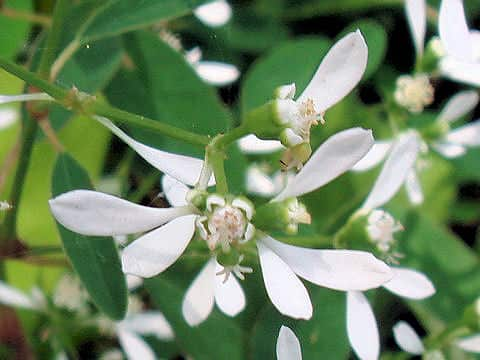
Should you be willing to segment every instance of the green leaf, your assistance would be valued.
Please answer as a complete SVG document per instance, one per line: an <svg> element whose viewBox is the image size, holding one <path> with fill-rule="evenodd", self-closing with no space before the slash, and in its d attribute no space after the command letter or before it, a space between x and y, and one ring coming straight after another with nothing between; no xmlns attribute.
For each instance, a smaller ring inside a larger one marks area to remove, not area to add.
<svg viewBox="0 0 480 360"><path fill-rule="evenodd" d="M267 56L260 58L247 74L241 90L241 107L244 114L250 110L272 99L274 90L279 86L292 83L296 83L297 96L302 92L312 77L319 65L321 60L328 50L331 42L328 39L319 37L311 37L284 43L274 48Z"/></svg>
<svg viewBox="0 0 480 360"><path fill-rule="evenodd" d="M275 359L275 348L279 330L282 325L289 326L299 339L302 350L303 359L346 359L349 352L348 341L346 337L345 311L345 293L311 286L309 290L312 302L315 306L312 319L306 322L295 321L281 316L272 305L267 305L257 318L251 338L250 343L251 358L255 360L268 359Z"/></svg>
<svg viewBox="0 0 480 360"><path fill-rule="evenodd" d="M115 0L111 0L107 6L99 13L88 27L82 38L83 42L89 42L108 37L118 36L117 35L149 26L156 23L187 14L195 8L207 0Z"/></svg>
<svg viewBox="0 0 480 360"><path fill-rule="evenodd" d="M134 108L141 114L149 115L158 120L196 133L208 135L215 135L226 130L231 122L230 115L220 102L213 89L199 78L191 66L187 63L182 55L161 41L155 36L146 32L125 36L125 45L136 67L136 71L128 75L122 74L122 79L134 78L138 79L127 86L120 81L114 81L108 90L108 97L112 103L127 110ZM193 146L148 132L132 128L133 135L139 140L164 150L191 155L203 156L203 150ZM143 95L141 101L135 104L130 97L137 99Z"/></svg>
<svg viewBox="0 0 480 360"><path fill-rule="evenodd" d="M18 51L22 49L23 44L27 41L26 37L30 28L30 23L26 21L10 18L2 15L0 18L0 33L4 35L0 44L0 54L5 58L14 58ZM1 5L6 8L21 12L25 11L27 12L32 11L32 7L31 0L7 0Z"/></svg>
<svg viewBox="0 0 480 360"><path fill-rule="evenodd" d="M177 281L174 282L167 279L163 276L146 280L145 284L155 302L171 324L176 335L176 340L181 348L192 357L198 360L221 360L225 359L234 360L239 360L247 358L244 356L245 348L243 342L244 338L244 334L240 328L236 325L235 321L222 314L218 311L214 310L207 320L197 327L191 328L182 317L181 304L186 289L180 288Z"/></svg>
<svg viewBox="0 0 480 360"><path fill-rule="evenodd" d="M73 266L93 300L100 310L112 318L119 320L125 315L127 304L127 290L124 276L121 270L121 266L117 248L112 238L104 237L88 237L69 231L58 223L58 228L62 239L65 251L71 261ZM91 189L91 184L87 172L71 157L66 154L60 154L53 172L52 189L53 197L69 191L79 189Z"/></svg>
<svg viewBox="0 0 480 360"><path fill-rule="evenodd" d="M350 24L347 28L342 31L338 38L339 39L348 33L359 29L364 37L368 47L368 61L365 73L363 77L363 81L371 76L381 65L385 57L387 45L387 35L385 29L378 23L376 21L363 19Z"/></svg>

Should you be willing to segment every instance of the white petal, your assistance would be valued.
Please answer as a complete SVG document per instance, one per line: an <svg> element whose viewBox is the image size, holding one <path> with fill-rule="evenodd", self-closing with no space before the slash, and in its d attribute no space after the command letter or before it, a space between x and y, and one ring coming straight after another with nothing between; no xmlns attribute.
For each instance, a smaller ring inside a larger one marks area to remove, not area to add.
<svg viewBox="0 0 480 360"><path fill-rule="evenodd" d="M417 56L422 56L424 47L424 42L426 30L426 22L427 18L426 13L426 0L406 0L406 10L407 18L411 33L413 38Z"/></svg>
<svg viewBox="0 0 480 360"><path fill-rule="evenodd" d="M197 46L193 48L192 49L185 52L184 56L188 63L192 64L192 65L199 62L202 58L202 50L200 49L201 48Z"/></svg>
<svg viewBox="0 0 480 360"><path fill-rule="evenodd" d="M445 138L447 142L473 147L480 146L480 120L477 120L473 122L460 127L450 131Z"/></svg>
<svg viewBox="0 0 480 360"><path fill-rule="evenodd" d="M424 197L420 181L415 170L411 169L406 179L405 184L405 188L407 192L408 197L412 205L417 205L422 204L424 200Z"/></svg>
<svg viewBox="0 0 480 360"><path fill-rule="evenodd" d="M31 93L31 94L9 95L0 95L0 104L3 104L15 102L39 101L53 101L54 99L49 95L45 93Z"/></svg>
<svg viewBox="0 0 480 360"><path fill-rule="evenodd" d="M193 65L195 70L201 79L210 84L217 86L222 86L230 84L236 81L239 77L240 73L236 66L229 64L220 62L212 61L201 61Z"/></svg>
<svg viewBox="0 0 480 360"><path fill-rule="evenodd" d="M143 283L143 278L134 275L128 274L126 274L126 278L127 286L128 290L132 291L136 289L142 285Z"/></svg>
<svg viewBox="0 0 480 360"><path fill-rule="evenodd" d="M435 294L435 289L432 283L424 274L414 270L402 268L392 268L394 276L391 280L383 285L386 289L399 296L410 299L419 300L427 298Z"/></svg>
<svg viewBox="0 0 480 360"><path fill-rule="evenodd" d="M352 171L359 171L359 172L368 170L374 167L380 163L386 156L392 145L392 141L376 141L368 153L359 161L352 167Z"/></svg>
<svg viewBox="0 0 480 360"><path fill-rule="evenodd" d="M266 236L260 240L264 244L277 255L299 276L317 285L343 291L352 290L365 290L378 287L390 280L393 276L391 268L368 252L351 250L322 250L299 247L282 243L268 236Z"/></svg>
<svg viewBox="0 0 480 360"><path fill-rule="evenodd" d="M361 79L366 68L368 56L368 49L364 39L359 30L355 32L349 33L337 42L329 51L319 66L310 82L298 99L299 103L311 98L315 104L315 108L318 113L322 113L346 96L357 84Z"/></svg>
<svg viewBox="0 0 480 360"><path fill-rule="evenodd" d="M459 82L472 85L477 87L480 86L480 63L469 62L465 61L458 60L451 56L447 56L440 61L439 65L441 72L444 76L453 80Z"/></svg>
<svg viewBox="0 0 480 360"><path fill-rule="evenodd" d="M277 255L262 241L257 241L257 245L260 261L265 287L268 295L273 304L281 314L297 319L310 319L313 312L312 304L306 288L286 263Z"/></svg>
<svg viewBox="0 0 480 360"><path fill-rule="evenodd" d="M174 337L174 333L172 328L162 313L158 311L144 311L146 312L139 313L132 315L128 316L123 320L121 321L122 325L130 331L134 332L138 334L147 335L153 335L162 340L172 340Z"/></svg>
<svg viewBox="0 0 480 360"><path fill-rule="evenodd" d="M241 286L235 276L231 274L226 282L223 282L224 276L215 275L215 302L221 311L231 317L235 316L245 308L246 302L245 295ZM223 267L217 263L215 272L217 273L224 269Z"/></svg>
<svg viewBox="0 0 480 360"><path fill-rule="evenodd" d="M39 304L35 304L30 297L21 291L0 281L0 303L7 306L17 307L22 308L34 310L39 310Z"/></svg>
<svg viewBox="0 0 480 360"><path fill-rule="evenodd" d="M16 122L19 117L18 111L16 109L12 108L1 108L0 111L0 130L4 129Z"/></svg>
<svg viewBox="0 0 480 360"><path fill-rule="evenodd" d="M363 206L364 208L371 209L383 206L387 202L394 196L404 182L407 176L414 165L420 149L420 140L417 134L413 133L409 133L402 136L395 142L389 155L372 189Z"/></svg>
<svg viewBox="0 0 480 360"><path fill-rule="evenodd" d="M435 142L432 146L436 151L446 158L455 158L463 155L466 153L466 149L463 145L453 144L445 142Z"/></svg>
<svg viewBox="0 0 480 360"><path fill-rule="evenodd" d="M213 309L214 304L215 276L216 262L212 257L195 278L186 293L182 303L182 313L187 323L191 326L196 326L206 320Z"/></svg>
<svg viewBox="0 0 480 360"><path fill-rule="evenodd" d="M276 140L263 140L258 138L254 135L250 134L238 140L238 145L241 151L248 154L262 154L269 153L281 150L285 148L280 141Z"/></svg>
<svg viewBox="0 0 480 360"><path fill-rule="evenodd" d="M131 274L143 277L152 277L162 272L175 262L185 250L195 231L195 215L188 215L176 219L157 229L152 231L136 240L124 249L122 256L122 268L124 273Z"/></svg>
<svg viewBox="0 0 480 360"><path fill-rule="evenodd" d="M183 183L168 175L164 175L162 178L162 188L165 196L169 203L173 206L184 206L188 204L186 200L187 193L190 189L185 185Z"/></svg>
<svg viewBox="0 0 480 360"><path fill-rule="evenodd" d="M466 22L465 13L462 0L442 0L439 15L439 34L447 53L457 58L458 60L471 61L473 56L471 40L468 26Z"/></svg>
<svg viewBox="0 0 480 360"><path fill-rule="evenodd" d="M274 180L269 176L263 172L256 166L252 165L253 166L248 167L246 175L246 189L248 193L261 196L267 197L275 195L277 189L275 185Z"/></svg>
<svg viewBox="0 0 480 360"><path fill-rule="evenodd" d="M277 360L302 360L301 347L298 339L291 329L285 326L281 326L278 337L276 346L276 350Z"/></svg>
<svg viewBox="0 0 480 360"><path fill-rule="evenodd" d="M50 208L55 218L64 226L72 231L86 235L107 236L122 235L146 231L164 224L180 216L193 213L188 207L172 208L155 208L138 205L111 195L88 190L75 190L60 195L53 199L49 200Z"/></svg>
<svg viewBox="0 0 480 360"><path fill-rule="evenodd" d="M195 16L203 23L208 26L213 27L218 27L223 25L227 23L230 19L232 15L232 10L230 6L227 1L223 0L216 0L201 6L197 7L194 11Z"/></svg>
<svg viewBox="0 0 480 360"><path fill-rule="evenodd" d="M347 332L350 343L357 356L362 360L374 360L378 359L380 350L380 344L378 328L372 309L366 297L360 292L349 291L347 294Z"/></svg>
<svg viewBox="0 0 480 360"><path fill-rule="evenodd" d="M425 349L422 342L420 338L412 327L407 323L403 321L399 321L393 328L394 339L399 347L405 352L416 355L422 355Z"/></svg>
<svg viewBox="0 0 480 360"><path fill-rule="evenodd" d="M452 97L447 103L444 107L438 118L439 121L453 122L473 110L477 105L479 101L479 97L476 91L461 91Z"/></svg>
<svg viewBox="0 0 480 360"><path fill-rule="evenodd" d="M363 157L368 153L374 142L371 130L367 130L360 128L352 128L340 132L332 136L328 139L317 149L309 160L296 176L290 181L285 188L273 201L279 201L291 197L301 196L318 188L326 184L350 169Z"/></svg>
<svg viewBox="0 0 480 360"><path fill-rule="evenodd" d="M475 335L458 340L457 339L456 345L460 347L462 349L469 352L480 353L480 334Z"/></svg>
<svg viewBox="0 0 480 360"><path fill-rule="evenodd" d="M117 326L117 333L119 340L120 344L126 355L128 360L155 360L156 356L153 351L150 347L141 337L130 331L129 331L121 326Z"/></svg>
<svg viewBox="0 0 480 360"><path fill-rule="evenodd" d="M203 161L199 159L162 151L145 145L137 141L130 137L116 126L112 122L106 118L98 116L94 116L94 118L110 130L128 145L139 155L146 161L159 170L171 176L187 185L195 185L199 177L203 165ZM214 180L212 177L210 185L214 185Z"/></svg>

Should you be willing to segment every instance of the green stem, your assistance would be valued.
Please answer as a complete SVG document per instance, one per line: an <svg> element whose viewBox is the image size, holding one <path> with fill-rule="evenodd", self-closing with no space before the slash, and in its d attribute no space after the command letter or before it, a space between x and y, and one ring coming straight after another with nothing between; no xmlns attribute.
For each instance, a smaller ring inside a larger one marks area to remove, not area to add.
<svg viewBox="0 0 480 360"><path fill-rule="evenodd" d="M4 223L5 232L2 236L6 242L6 244L13 243L16 236L16 229L17 217L21 195L24 184L33 146L37 131L38 125L36 121L28 117L22 132L22 148L19 157L19 161L15 175L12 191L9 202L13 206L11 210L7 212Z"/></svg>
<svg viewBox="0 0 480 360"><path fill-rule="evenodd" d="M113 121L121 124L132 125L148 130L152 130L175 139L183 141L194 145L205 146L209 143L209 137L190 132L162 122L156 121L147 117L125 111L106 104L102 104L96 101L92 101L91 103L86 105L83 109L88 113L90 112L107 118Z"/></svg>
<svg viewBox="0 0 480 360"><path fill-rule="evenodd" d="M28 115L25 118L24 127L22 133L22 147L20 151L19 159L12 190L10 197L10 202L13 206L13 210L9 211L5 219L2 236L4 244L7 249L14 243L16 236L16 228L19 205L23 188L38 127L38 123ZM44 49L41 55L39 66L37 70L37 76L17 65L1 59L0 60L4 69L10 72L8 69L22 73L29 78L38 79L41 83L50 84L40 78L48 78L49 69L55 57L56 50L59 43L62 32L62 27L65 13L68 7L69 0L57 0L54 11L52 26L48 34ZM60 95L54 87L53 88L55 95ZM36 86L36 83L26 82ZM51 90L50 86L45 86Z"/></svg>
<svg viewBox="0 0 480 360"><path fill-rule="evenodd" d="M218 149L222 149L224 148L233 142L250 133L249 129L245 126L241 125L229 131L223 135L222 135L216 140L215 145Z"/></svg>
<svg viewBox="0 0 480 360"><path fill-rule="evenodd" d="M207 148L207 157L213 170L215 178L216 184L216 191L220 194L228 194L228 185L225 173L224 164L225 157L225 153L223 150L219 150L213 146L209 145ZM213 139L212 144L216 143Z"/></svg>

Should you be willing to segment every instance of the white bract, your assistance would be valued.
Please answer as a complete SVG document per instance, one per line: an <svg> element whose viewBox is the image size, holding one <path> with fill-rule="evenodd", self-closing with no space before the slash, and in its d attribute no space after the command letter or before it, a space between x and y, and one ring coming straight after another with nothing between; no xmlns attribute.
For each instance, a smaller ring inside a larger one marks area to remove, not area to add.
<svg viewBox="0 0 480 360"><path fill-rule="evenodd" d="M394 338L398 346L405 352L414 355L424 355L424 357L430 359L433 354L438 354L436 358L443 359L445 358L440 351L435 349L431 350L426 349L421 339L413 328L407 323L403 321L399 321L393 328ZM475 353L480 353L480 334L475 334L469 336L454 340L454 344L465 351Z"/></svg>
<svg viewBox="0 0 480 360"><path fill-rule="evenodd" d="M361 79L366 67L368 55L368 50L364 39L359 30L346 35L333 46L324 58L310 81L302 93L295 99L296 88L294 83L280 87L277 91L277 98L276 103L279 121L285 128L280 137L281 142L291 150L287 150L289 159L288 168L300 167L305 160L294 151L302 144L310 142L310 130L311 126L323 121L324 113L348 94L357 84ZM242 150L249 153L264 153L270 150L274 151L281 148L281 143L271 140L267 143L250 135L246 139L242 139L239 143Z"/></svg>
<svg viewBox="0 0 480 360"><path fill-rule="evenodd" d="M173 49L182 54L183 54L187 63L191 65L201 79L207 83L216 86L224 86L236 81L240 75L238 68L234 65L216 61L208 61L202 60L202 52L199 47L195 47L190 50L186 51L183 48L182 43L179 37L166 29L161 29L159 33L160 38Z"/></svg>
<svg viewBox="0 0 480 360"><path fill-rule="evenodd" d="M230 19L232 15L232 8L226 0L215 0L203 5L197 7L194 11L194 15L204 24L211 27L219 27L225 25Z"/></svg>
<svg viewBox="0 0 480 360"><path fill-rule="evenodd" d="M391 253L394 243L393 234L401 229L401 225L389 214L379 208L385 205L396 193L405 181L415 162L419 149L419 144L416 134L406 134L393 145L393 149L371 191L358 213L368 215L366 229L371 241L379 251L383 252L385 257L394 260L395 254ZM374 314L368 301L364 294L358 291L350 291L347 295L347 331L350 343L358 357L363 360L372 360L379 358L380 344L378 329ZM426 276L414 270L398 267L392 267L393 278L381 286L393 293L404 298L419 300L432 296L435 292L434 286Z"/></svg>
<svg viewBox="0 0 480 360"><path fill-rule="evenodd" d="M298 339L294 333L291 329L285 326L281 326L277 340L276 349L277 360L302 360L301 347Z"/></svg>
<svg viewBox="0 0 480 360"><path fill-rule="evenodd" d="M444 75L453 80L469 84L476 86L480 86L480 32L476 30L470 30L467 24L462 0L442 0L439 13L439 33L445 55L440 61L440 69Z"/></svg>
<svg viewBox="0 0 480 360"><path fill-rule="evenodd" d="M200 47L196 47L184 53L187 61L195 70L200 78L211 85L218 86L224 86L232 83L236 81L240 75L238 68L234 65L216 61L208 61L202 60L202 53Z"/></svg>

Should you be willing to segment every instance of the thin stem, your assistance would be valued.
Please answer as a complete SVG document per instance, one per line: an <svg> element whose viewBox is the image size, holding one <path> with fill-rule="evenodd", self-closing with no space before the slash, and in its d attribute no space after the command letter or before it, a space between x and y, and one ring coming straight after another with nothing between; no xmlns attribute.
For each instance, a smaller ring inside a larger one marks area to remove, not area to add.
<svg viewBox="0 0 480 360"><path fill-rule="evenodd" d="M13 242L16 235L16 226L18 209L21 195L28 167L31 154L37 131L38 126L37 122L32 119L28 119L22 132L22 147L20 151L19 160L11 194L9 202L13 207L6 215L3 228L4 228L3 239L8 243Z"/></svg>
<svg viewBox="0 0 480 360"><path fill-rule="evenodd" d="M209 143L209 138L205 136L190 132L162 122L156 121L147 117L125 111L105 104L102 104L96 101L92 101L89 105L86 105L84 109L88 112L103 116L113 121L121 124L132 125L143 128L147 130L152 130L175 139L181 140L194 145L205 146Z"/></svg>
<svg viewBox="0 0 480 360"><path fill-rule="evenodd" d="M216 183L216 191L221 194L225 194L228 193L228 185L225 173L224 164L225 157L225 153L223 150L219 150L216 146L216 141L221 135L219 137L215 138L207 148L207 153L206 157L213 171Z"/></svg>
<svg viewBox="0 0 480 360"><path fill-rule="evenodd" d="M82 93L79 97L79 91L67 90L44 80L20 66L0 57L0 67L4 69L8 72L20 78L26 82L42 90L48 94L69 110L76 111L89 115L96 114L106 117L113 121L121 124L132 125L148 130L152 130L175 139L181 140L194 145L205 146L209 143L209 137L193 133L162 122L157 121L140 115L131 113L99 102L93 97Z"/></svg>
<svg viewBox="0 0 480 360"><path fill-rule="evenodd" d="M218 149L221 149L227 146L233 142L249 134L250 132L248 128L246 126L240 125L240 126L235 128L221 136L216 142L215 144Z"/></svg>
<svg viewBox="0 0 480 360"><path fill-rule="evenodd" d="M27 12L21 11L15 9L3 7L0 11L0 14L13 19L22 20L41 25L41 26L50 27L52 23L52 21L50 17L44 15Z"/></svg>
<svg viewBox="0 0 480 360"><path fill-rule="evenodd" d="M50 75L50 81L54 81L65 64L74 54L80 47L81 43L75 38L68 46L63 49L63 50L54 62L51 68Z"/></svg>
<svg viewBox="0 0 480 360"><path fill-rule="evenodd" d="M38 123L40 127L49 141L52 145L54 149L57 153L61 153L65 151L64 147L61 143L56 134L49 121L48 117L44 117L38 121Z"/></svg>

